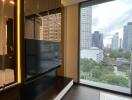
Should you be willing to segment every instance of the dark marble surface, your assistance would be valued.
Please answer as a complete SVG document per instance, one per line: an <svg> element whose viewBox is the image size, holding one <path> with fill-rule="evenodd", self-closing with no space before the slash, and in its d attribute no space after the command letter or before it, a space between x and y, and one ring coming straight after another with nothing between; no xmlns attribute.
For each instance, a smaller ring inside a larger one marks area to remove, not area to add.
<svg viewBox="0 0 132 100"><path fill-rule="evenodd" d="M99 99L100 95L99 91L85 87L86 86L74 85L68 93L66 94L62 100L101 100Z"/></svg>
<svg viewBox="0 0 132 100"><path fill-rule="evenodd" d="M45 76L35 80L31 80L31 81L26 83L22 86L21 87L21 100L51 100L59 94L59 91L60 93L62 89L63 90L67 84L71 81L71 79L62 77L52 76L49 75Z"/></svg>

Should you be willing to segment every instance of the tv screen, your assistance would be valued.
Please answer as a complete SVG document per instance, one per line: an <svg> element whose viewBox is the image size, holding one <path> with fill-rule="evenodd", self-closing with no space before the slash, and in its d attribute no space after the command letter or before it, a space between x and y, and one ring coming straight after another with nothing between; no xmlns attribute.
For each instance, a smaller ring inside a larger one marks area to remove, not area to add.
<svg viewBox="0 0 132 100"><path fill-rule="evenodd" d="M31 78L32 77L46 72L52 69L54 69L61 65L61 55L60 50L61 50L60 46L60 42L54 42L42 40L26 39L25 38L26 48L26 64L27 78Z"/></svg>

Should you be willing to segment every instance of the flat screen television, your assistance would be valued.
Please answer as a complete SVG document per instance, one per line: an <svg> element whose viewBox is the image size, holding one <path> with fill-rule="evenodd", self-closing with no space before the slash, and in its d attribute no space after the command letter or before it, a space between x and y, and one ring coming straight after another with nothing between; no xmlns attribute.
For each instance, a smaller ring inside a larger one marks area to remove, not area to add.
<svg viewBox="0 0 132 100"><path fill-rule="evenodd" d="M32 77L36 76L40 74L42 74L50 70L55 69L61 65L61 55L60 50L61 52L61 46L60 42L54 42L42 40L29 39L25 39L26 51L26 57L25 62L26 60L26 78L28 79Z"/></svg>

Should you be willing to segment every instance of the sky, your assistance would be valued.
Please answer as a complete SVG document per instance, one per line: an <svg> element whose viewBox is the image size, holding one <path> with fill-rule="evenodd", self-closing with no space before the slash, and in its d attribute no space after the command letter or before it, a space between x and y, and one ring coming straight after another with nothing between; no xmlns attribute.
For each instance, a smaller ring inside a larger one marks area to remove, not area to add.
<svg viewBox="0 0 132 100"><path fill-rule="evenodd" d="M128 22L132 22L132 0L117 0L109 2L96 5L92 6L92 34L95 31L99 31L103 33L104 39L104 46L108 45L106 44L111 44L111 42L113 35L117 32L119 32L119 37L123 39L123 28Z"/></svg>

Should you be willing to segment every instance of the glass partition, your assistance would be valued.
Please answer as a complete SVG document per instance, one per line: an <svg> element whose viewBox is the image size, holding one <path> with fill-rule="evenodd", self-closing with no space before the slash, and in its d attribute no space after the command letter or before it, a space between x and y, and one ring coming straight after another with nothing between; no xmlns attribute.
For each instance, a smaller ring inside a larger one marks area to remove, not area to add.
<svg viewBox="0 0 132 100"><path fill-rule="evenodd" d="M10 83L14 83L16 78L15 77L16 62L15 57L16 59L15 55L14 34L14 7L15 3L14 0L0 0L0 89L2 89L6 86L12 84Z"/></svg>

